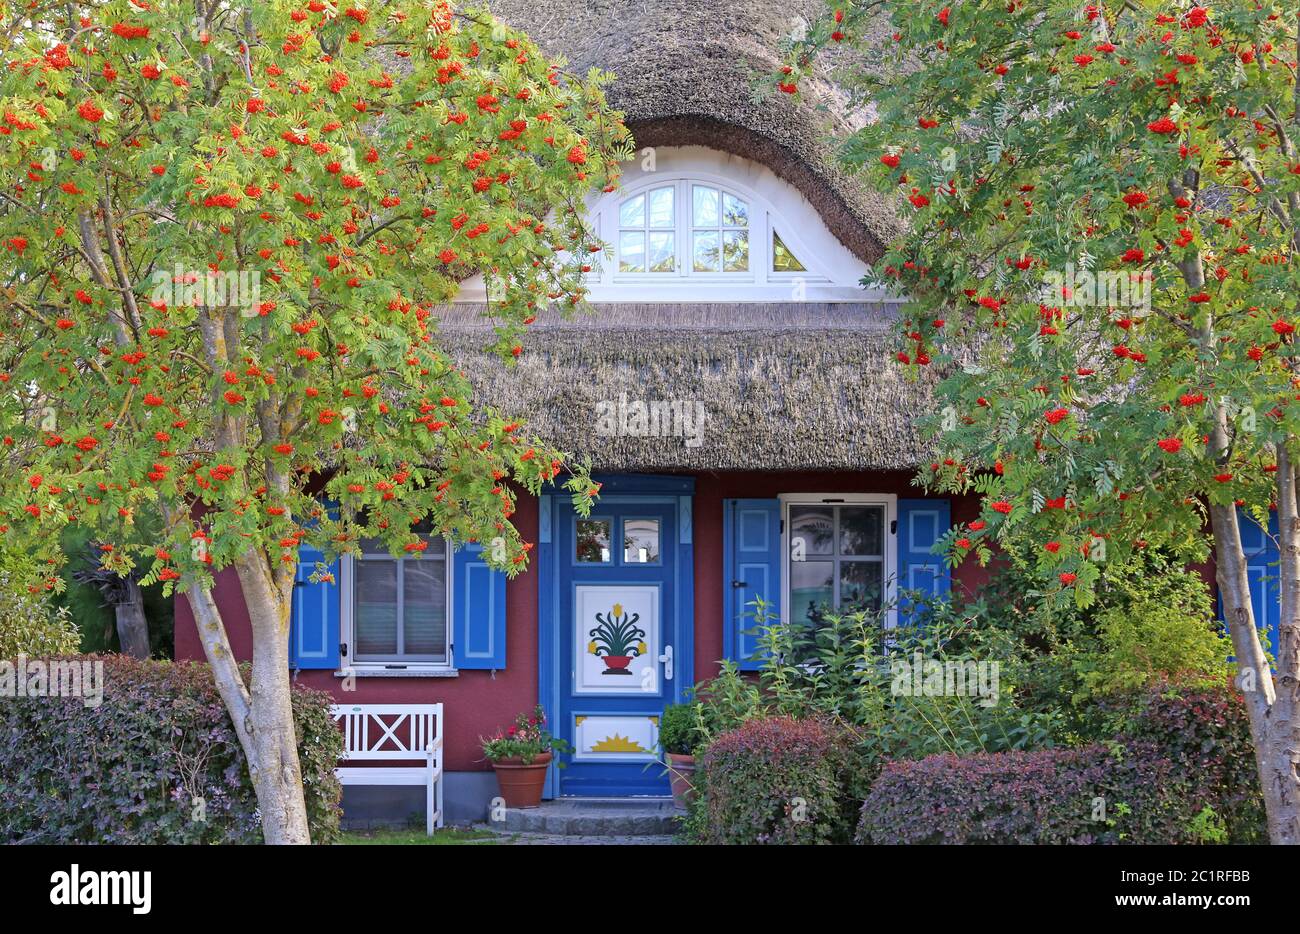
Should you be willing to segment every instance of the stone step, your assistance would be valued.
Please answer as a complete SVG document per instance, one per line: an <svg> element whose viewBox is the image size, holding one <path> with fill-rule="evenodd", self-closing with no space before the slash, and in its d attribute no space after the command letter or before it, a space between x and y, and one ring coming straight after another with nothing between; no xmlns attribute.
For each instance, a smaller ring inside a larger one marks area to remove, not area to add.
<svg viewBox="0 0 1300 934"><path fill-rule="evenodd" d="M637 837L666 836L677 832L677 819L685 812L675 807L671 799L645 798L619 799L569 798L545 801L537 808L506 808L500 820L492 820L490 814L488 825L492 830L508 833L527 833L563 836L603 837Z"/></svg>

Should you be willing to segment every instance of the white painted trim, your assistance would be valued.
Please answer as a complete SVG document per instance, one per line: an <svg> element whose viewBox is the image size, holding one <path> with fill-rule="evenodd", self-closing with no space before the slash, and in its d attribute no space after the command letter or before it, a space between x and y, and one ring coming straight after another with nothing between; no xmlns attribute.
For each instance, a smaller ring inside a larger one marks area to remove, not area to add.
<svg viewBox="0 0 1300 934"><path fill-rule="evenodd" d="M892 628L898 625L896 601L899 566L898 549L898 537L895 530L898 515L897 494L851 493L824 492L820 493L784 493L777 496L781 504L782 548L782 581L781 622L788 625L789 617L791 576L790 559L790 528L789 514L791 505L885 505L884 549L884 590L882 598L888 608L885 621L887 627Z"/></svg>
<svg viewBox="0 0 1300 934"><path fill-rule="evenodd" d="M590 222L609 249L588 278L590 302L854 302L900 303L905 300L881 289L864 289L859 282L871 270L832 234L814 208L800 192L764 166L744 157L698 146L657 148L651 168L641 156L624 165L623 186L613 193L595 192L586 202ZM746 200L750 207L750 270L744 273L695 273L690 270L690 184L695 181L728 190ZM673 273L620 274L615 270L620 206L626 199L669 184L674 187L678 269ZM808 271L801 273L779 273L771 270L771 242L773 228ZM487 300L482 276L474 276L462 285L457 302L481 302Z"/></svg>
<svg viewBox="0 0 1300 934"><path fill-rule="evenodd" d="M374 665L358 665L337 670L334 674L336 678L458 678L460 673L457 669L442 667L420 667L406 663L406 668L375 667Z"/></svg>
<svg viewBox="0 0 1300 934"><path fill-rule="evenodd" d="M452 564L453 557L449 543L443 539L446 550L445 564L447 659L445 663L425 661L407 661L400 659L356 661L355 614L355 557L349 554L341 555L340 564L340 641L348 646L348 658L340 658L340 666L335 675L342 677L353 675L358 677L377 676L400 677L443 676L456 671L453 650L453 596L454 570Z"/></svg>

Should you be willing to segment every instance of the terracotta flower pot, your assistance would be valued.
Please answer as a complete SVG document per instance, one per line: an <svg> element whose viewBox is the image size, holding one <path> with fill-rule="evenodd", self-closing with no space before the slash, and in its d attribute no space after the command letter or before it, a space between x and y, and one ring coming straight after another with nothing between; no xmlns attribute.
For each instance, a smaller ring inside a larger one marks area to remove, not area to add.
<svg viewBox="0 0 1300 934"><path fill-rule="evenodd" d="M693 755L667 753L669 775L672 794L677 805L684 808L693 799L695 794L694 785L695 759Z"/></svg>
<svg viewBox="0 0 1300 934"><path fill-rule="evenodd" d="M540 805L547 769L552 758L551 752L537 755L530 764L524 764L520 757L512 757L496 761L492 763L498 782L501 795L507 807L518 808L534 808Z"/></svg>

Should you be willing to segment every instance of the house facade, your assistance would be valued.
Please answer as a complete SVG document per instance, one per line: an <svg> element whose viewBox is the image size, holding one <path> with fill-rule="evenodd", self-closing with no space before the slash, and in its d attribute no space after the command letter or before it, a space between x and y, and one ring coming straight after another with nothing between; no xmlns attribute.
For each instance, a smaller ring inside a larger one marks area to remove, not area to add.
<svg viewBox="0 0 1300 934"><path fill-rule="evenodd" d="M445 814L452 821L483 818L497 785L477 741L538 702L574 751L548 781L548 796L666 796L668 781L656 762L658 716L727 659L753 668L752 601L761 598L785 621L834 607L889 606L900 589L978 588L984 571L964 566L951 573L931 547L953 523L976 517L974 500L924 497L910 481L928 454L912 419L928 406L928 383L907 381L893 361L889 331L898 303L860 284L892 228L890 210L839 174L822 143L836 127L819 103L837 109L832 86L809 87L801 103L753 91L755 75L774 70L778 33L821 4L583 2L500 2L493 9L579 69L598 66L618 74L609 96L626 113L638 147L619 191L591 196L590 215L611 252L590 280L594 315L541 315L518 366L509 371L485 349L492 331L482 283L471 280L440 318L440 337L475 384L478 401L525 420L530 430L592 465L603 488L590 516L577 516L564 492L520 497L516 527L535 547L528 571L507 582L473 548L453 552L437 539L421 558L396 559L379 549L337 562L334 584L309 581L317 556L304 551L294 599L290 654L295 679L350 704L444 704ZM404 818L424 806L419 789L348 787L344 805L348 819ZM235 652L247 657L251 639L238 584L227 571L216 588ZM186 599L176 604L176 656L204 658Z"/></svg>

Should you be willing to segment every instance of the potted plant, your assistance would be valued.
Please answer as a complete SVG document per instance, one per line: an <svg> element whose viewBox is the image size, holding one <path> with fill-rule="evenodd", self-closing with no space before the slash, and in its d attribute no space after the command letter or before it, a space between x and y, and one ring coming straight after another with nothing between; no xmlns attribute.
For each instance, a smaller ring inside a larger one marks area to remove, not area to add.
<svg viewBox="0 0 1300 934"><path fill-rule="evenodd" d="M492 763L498 782L500 793L507 807L530 808L539 806L547 770L554 753L563 753L571 748L564 740L554 737L546 728L546 719L542 707L538 704L532 713L520 713L513 724L487 738L479 737L485 757Z"/></svg>
<svg viewBox="0 0 1300 934"><path fill-rule="evenodd" d="M698 715L694 704L674 704L666 706L660 721L659 734L660 744L665 755L665 766L667 770L674 799L679 806L685 807L694 796L693 780L695 768L695 751L699 744Z"/></svg>

